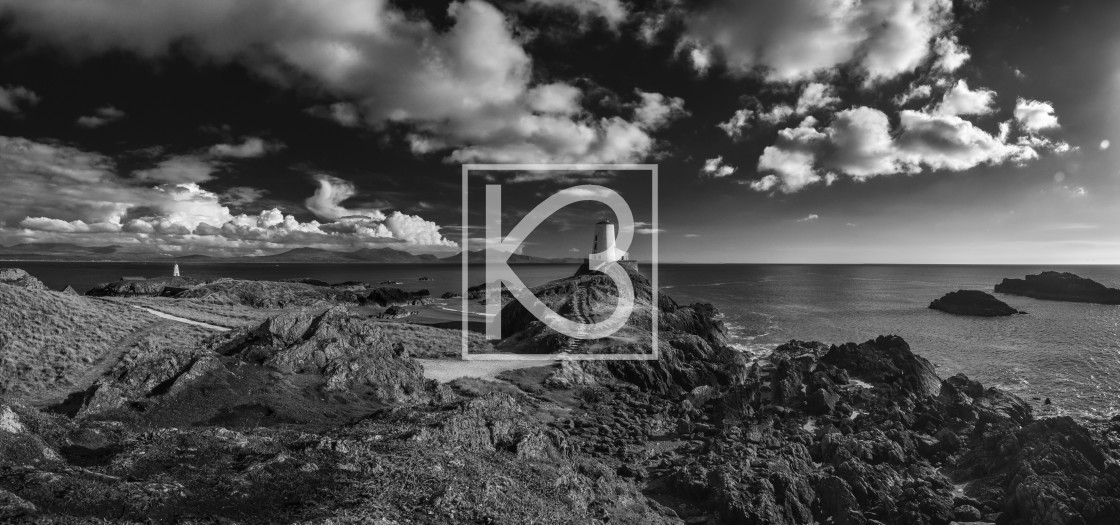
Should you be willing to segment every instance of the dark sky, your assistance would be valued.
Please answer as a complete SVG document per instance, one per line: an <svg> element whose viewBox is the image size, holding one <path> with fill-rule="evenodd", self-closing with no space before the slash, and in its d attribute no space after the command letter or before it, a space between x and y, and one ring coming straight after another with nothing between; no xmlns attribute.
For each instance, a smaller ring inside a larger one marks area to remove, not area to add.
<svg viewBox="0 0 1120 525"><path fill-rule="evenodd" d="M655 163L660 166L659 234L661 261L720 262L1120 263L1120 169L1115 165L1120 5L1109 1L1047 2L917 0L636 2L617 0L562 0L435 2L256 0L143 1L139 0L0 0L0 243L63 242L185 253L257 254L307 246L346 250L375 245L446 254L459 250L462 163ZM523 247L526 254L568 257L588 248L590 225L607 213L602 205L584 204L556 216ZM586 179L616 189L631 201L638 224L634 252L645 259L652 231L647 180L607 172ZM552 177L525 176L507 188L507 228L544 196L584 180L563 173ZM471 229L472 249L484 242L482 230ZM483 211L472 197L472 225Z"/></svg>

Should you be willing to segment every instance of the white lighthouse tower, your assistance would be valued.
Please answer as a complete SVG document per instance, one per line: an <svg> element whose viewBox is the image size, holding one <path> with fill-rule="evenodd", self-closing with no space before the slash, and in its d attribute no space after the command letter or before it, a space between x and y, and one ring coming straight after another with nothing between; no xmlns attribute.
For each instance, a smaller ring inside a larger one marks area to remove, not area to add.
<svg viewBox="0 0 1120 525"><path fill-rule="evenodd" d="M179 277L180 275L180 271L177 262L174 266L173 271L173 277Z"/></svg>
<svg viewBox="0 0 1120 525"><path fill-rule="evenodd" d="M623 261L627 260L628 256L627 252L617 249L616 244L615 226L611 221L604 220L598 222L595 227L595 232L592 252L588 257L589 267L596 268L601 264L606 262Z"/></svg>

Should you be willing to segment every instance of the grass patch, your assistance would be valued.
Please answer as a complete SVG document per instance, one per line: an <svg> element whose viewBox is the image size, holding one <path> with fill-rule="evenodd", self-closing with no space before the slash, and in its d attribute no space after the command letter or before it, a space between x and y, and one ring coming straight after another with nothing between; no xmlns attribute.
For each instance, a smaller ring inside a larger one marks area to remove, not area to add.
<svg viewBox="0 0 1120 525"><path fill-rule="evenodd" d="M31 290L0 284L0 394L21 396L57 386L71 384L90 367L118 349L123 339L138 331L162 322L159 318L140 310L91 298L41 290Z"/></svg>

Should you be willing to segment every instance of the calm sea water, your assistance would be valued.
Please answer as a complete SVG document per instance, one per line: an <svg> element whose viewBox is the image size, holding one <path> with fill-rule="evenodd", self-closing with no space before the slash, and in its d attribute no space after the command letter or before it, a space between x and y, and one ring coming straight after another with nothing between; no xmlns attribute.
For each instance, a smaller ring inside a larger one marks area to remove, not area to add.
<svg viewBox="0 0 1120 525"><path fill-rule="evenodd" d="M927 309L929 302L947 292L963 288L989 290L1004 277L1020 277L1045 270L1069 271L1120 288L1120 266L1039 267L1019 266L666 265L660 265L659 274L662 291L682 303L711 302L723 312L739 349L757 354L791 339L824 341L829 343L862 342L885 333L903 336L915 351L933 362L942 378L961 372L988 385L1003 387L1034 403L1039 413L1105 416L1120 411L1120 306L1040 301L1013 295L999 298L1030 315L991 319L955 316ZM459 265L280 264L276 265L180 263L182 275L258 279L306 277L330 281L401 281L405 289L428 289L435 294L459 290L461 275ZM56 289L68 284L83 292L99 282L117 280L124 274L150 277L170 274L169 264L125 263L18 263L0 263L23 268ZM515 269L529 287L572 274L572 266L528 265ZM482 281L482 269L472 266L471 284ZM1046 408L1038 401L1050 397L1054 404Z"/></svg>

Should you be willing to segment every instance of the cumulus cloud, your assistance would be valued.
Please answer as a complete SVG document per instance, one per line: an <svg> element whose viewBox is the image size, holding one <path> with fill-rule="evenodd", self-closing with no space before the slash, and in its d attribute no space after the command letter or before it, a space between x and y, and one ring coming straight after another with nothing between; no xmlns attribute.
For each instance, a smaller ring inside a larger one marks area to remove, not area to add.
<svg viewBox="0 0 1120 525"><path fill-rule="evenodd" d="M1019 98L1014 111L1014 115L1020 126L1026 130L1033 132L1049 129L1055 129L1060 127L1057 117L1054 114L1054 109L1051 103L1041 101Z"/></svg>
<svg viewBox="0 0 1120 525"><path fill-rule="evenodd" d="M727 134L731 139L736 139L742 136L743 132L748 125L750 121L754 116L754 112L748 109L739 109L730 117L728 121L720 123L717 126Z"/></svg>
<svg viewBox="0 0 1120 525"><path fill-rule="evenodd" d="M701 173L709 177L718 178L726 177L734 173L738 169L733 166L724 163L722 155L706 160L701 170Z"/></svg>
<svg viewBox="0 0 1120 525"><path fill-rule="evenodd" d="M389 122L405 124L414 128L410 143L417 154L451 151L448 161L541 162L631 162L649 154L653 142L641 126L621 118L596 118L585 110L556 112L533 105L532 62L501 12L482 0L454 1L447 11L450 27L442 31L426 20L410 16L384 0L334 0L312 3L301 0L201 0L189 2L120 2L116 0L89 0L78 3L34 0L0 0L0 10L11 17L13 29L56 44L80 57L111 50L122 50L157 59L166 55L173 44L188 40L196 50L214 60L239 61L274 78L283 71L295 71L301 79L314 79L347 106L331 106L311 110L343 122L379 126ZM610 7L612 1L587 2Z"/></svg>
<svg viewBox="0 0 1120 525"><path fill-rule="evenodd" d="M677 97L670 97L657 93L653 93L637 90L637 94L640 98L640 103L633 113L636 121L646 129L658 129L674 119L687 114L684 108L684 100Z"/></svg>
<svg viewBox="0 0 1120 525"><path fill-rule="evenodd" d="M955 36L940 36L935 40L934 47L934 51L937 57L934 63L934 68L947 73L952 73L956 71L966 63L971 57L970 53L959 44Z"/></svg>
<svg viewBox="0 0 1120 525"><path fill-rule="evenodd" d="M92 115L83 116L78 118L76 122L79 126L89 128L97 128L114 122L126 116L124 112L112 106L106 106L97 109Z"/></svg>
<svg viewBox="0 0 1120 525"><path fill-rule="evenodd" d="M356 195L357 191L355 186L348 181L332 176L322 174L314 176L319 185L314 194L305 201L305 206L318 217L330 220L334 220L352 216L363 216L381 220L385 218L384 214L379 210L373 209L355 209L342 206L343 202Z"/></svg>
<svg viewBox="0 0 1120 525"><path fill-rule="evenodd" d="M840 102L839 98L835 96L832 87L826 84L813 82L806 85L801 94L796 105L796 112L800 114L804 114L819 108L824 108Z"/></svg>
<svg viewBox="0 0 1120 525"><path fill-rule="evenodd" d="M205 182L213 179L212 174L216 168L207 160L193 156L177 156L162 161L155 167L134 172L133 176L138 180L156 183L170 183L191 182L196 183Z"/></svg>
<svg viewBox="0 0 1120 525"><path fill-rule="evenodd" d="M249 158L261 157L270 152L275 151L283 147L280 143L269 142L257 137L246 137L240 144L218 144L211 147L209 153L216 157Z"/></svg>
<svg viewBox="0 0 1120 525"><path fill-rule="evenodd" d="M943 98L933 112L944 115L978 115L987 114L993 111L992 105L996 95L994 91L981 88L970 90L966 81L962 79L944 94Z"/></svg>
<svg viewBox="0 0 1120 525"><path fill-rule="evenodd" d="M871 0L860 2L845 0L788 0L780 2L718 2L687 20L686 45L696 49L713 49L719 52L731 71L743 74L759 71L771 81L794 81L808 79L818 72L850 64L871 80L887 79L914 70L931 56L931 44L937 36L948 34L951 24L951 0Z"/></svg>
<svg viewBox="0 0 1120 525"><path fill-rule="evenodd" d="M797 127L782 129L775 144L766 148L759 160L758 168L765 176L749 184L756 191L795 192L821 181L830 183L842 174L860 181L875 176L936 170L962 171L984 164L1021 163L1038 158L1041 152L1062 152L1070 149L1067 144L1029 136L1010 142L1007 136L996 137L956 115L905 110L900 113L898 129L892 130L887 115L874 108L858 107L839 112L828 126L822 127L810 116Z"/></svg>
<svg viewBox="0 0 1120 525"><path fill-rule="evenodd" d="M893 101L896 105L901 106L907 105L910 101L929 99L932 95L932 87L927 84L917 84L915 85L911 85L908 90L896 96Z"/></svg>
<svg viewBox="0 0 1120 525"><path fill-rule="evenodd" d="M195 173L168 168L190 166L190 162L161 164L146 174L136 173L129 177L119 176L114 161L102 155L86 152L69 146L0 136L0 195L0 242L74 242L82 244L146 245L160 250L217 253L256 253L300 246L348 249L393 243L409 249L453 249L457 245L441 236L438 225L417 216L396 212L385 214L343 207L341 203L355 193L352 184L330 177L313 198L325 204L327 221L303 221L274 207L251 214L233 214L228 204L245 204L260 198L261 190L239 187L220 195L172 173Z"/></svg>
<svg viewBox="0 0 1120 525"><path fill-rule="evenodd" d="M12 86L0 86L0 111L16 114L21 113L23 107L32 106L38 103L40 99L38 95L32 91L21 86Z"/></svg>
<svg viewBox="0 0 1120 525"><path fill-rule="evenodd" d="M814 221L819 219L819 215L814 213L808 215L807 216L797 220L797 222L809 222Z"/></svg>
<svg viewBox="0 0 1120 525"><path fill-rule="evenodd" d="M796 113L794 108L792 106L785 104L779 104L774 106L769 110L758 114L758 119L766 124L773 125L779 124Z"/></svg>

